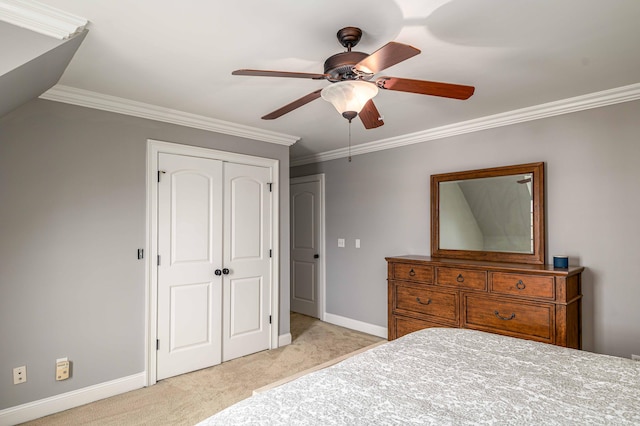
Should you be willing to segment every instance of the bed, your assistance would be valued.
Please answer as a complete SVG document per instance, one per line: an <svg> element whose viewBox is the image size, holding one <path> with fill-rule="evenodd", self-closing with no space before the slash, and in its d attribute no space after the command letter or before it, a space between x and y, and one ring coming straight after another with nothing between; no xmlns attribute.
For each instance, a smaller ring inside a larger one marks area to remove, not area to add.
<svg viewBox="0 0 640 426"><path fill-rule="evenodd" d="M405 336L356 355L330 367L311 373L242 401L201 422L198 426L253 424L276 425L382 425L553 424L560 425L575 424L640 425L640 362L466 329L428 328Z"/></svg>

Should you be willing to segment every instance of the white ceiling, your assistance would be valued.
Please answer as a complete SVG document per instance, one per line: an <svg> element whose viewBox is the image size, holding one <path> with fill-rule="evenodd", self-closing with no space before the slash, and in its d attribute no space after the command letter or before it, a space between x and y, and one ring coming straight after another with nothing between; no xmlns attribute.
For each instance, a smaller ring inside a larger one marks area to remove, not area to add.
<svg viewBox="0 0 640 426"><path fill-rule="evenodd" d="M476 86L475 95L463 101L381 90L375 101L386 125L366 131L358 119L352 123L353 145L383 140L487 116L633 84L640 83L640 1L634 0L350 0L246 0L240 1L168 0L39 0L43 3L90 20L89 33L58 84L267 130L301 137L291 148L292 159L342 148L347 144L348 122L321 98L271 122L259 117L330 83L303 79L232 76L232 70L245 68L322 73L325 58L344 50L335 37L338 30L346 26L359 26L365 34L355 50L371 53L391 40L417 46L423 53L377 74Z"/></svg>

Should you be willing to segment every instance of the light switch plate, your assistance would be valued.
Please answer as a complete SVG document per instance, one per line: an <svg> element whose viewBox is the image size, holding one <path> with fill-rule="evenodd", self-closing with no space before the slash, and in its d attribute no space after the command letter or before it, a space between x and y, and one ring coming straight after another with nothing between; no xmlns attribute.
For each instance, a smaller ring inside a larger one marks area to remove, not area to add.
<svg viewBox="0 0 640 426"><path fill-rule="evenodd" d="M343 238L339 238L338 241L338 247L344 248L345 246L345 239Z"/></svg>

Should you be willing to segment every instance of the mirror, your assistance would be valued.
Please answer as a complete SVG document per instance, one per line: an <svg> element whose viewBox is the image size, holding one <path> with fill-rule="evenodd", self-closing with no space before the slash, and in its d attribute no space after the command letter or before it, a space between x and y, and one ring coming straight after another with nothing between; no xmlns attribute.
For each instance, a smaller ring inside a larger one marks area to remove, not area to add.
<svg viewBox="0 0 640 426"><path fill-rule="evenodd" d="M459 259L538 264L544 264L545 259L544 222L544 162L443 174L431 175L431 256Z"/></svg>

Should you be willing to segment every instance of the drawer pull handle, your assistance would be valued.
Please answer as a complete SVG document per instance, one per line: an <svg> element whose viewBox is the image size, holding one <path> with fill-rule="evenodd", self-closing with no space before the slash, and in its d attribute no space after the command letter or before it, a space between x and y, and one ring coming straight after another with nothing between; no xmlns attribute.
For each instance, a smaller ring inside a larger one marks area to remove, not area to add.
<svg viewBox="0 0 640 426"><path fill-rule="evenodd" d="M420 298L418 297L416 297L417 302L423 305L429 305L431 303L431 299L429 299L425 302L422 302Z"/></svg>
<svg viewBox="0 0 640 426"><path fill-rule="evenodd" d="M495 316L500 319L506 321L514 319L516 315L517 314L513 313L508 317L504 317L500 315L499 311L495 310L497 311L494 311Z"/></svg>
<svg viewBox="0 0 640 426"><path fill-rule="evenodd" d="M516 288L519 290L524 290L526 287L525 283L521 280L519 280L516 284Z"/></svg>
<svg viewBox="0 0 640 426"><path fill-rule="evenodd" d="M457 282L462 283L464 282L464 276L463 278L462 274L459 274L456 279Z"/></svg>
<svg viewBox="0 0 640 426"><path fill-rule="evenodd" d="M409 275L413 277L413 276L417 275L416 274L413 268L409 271Z"/></svg>

